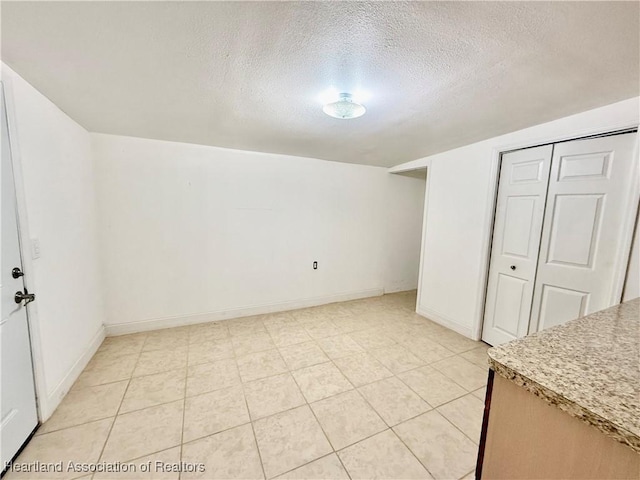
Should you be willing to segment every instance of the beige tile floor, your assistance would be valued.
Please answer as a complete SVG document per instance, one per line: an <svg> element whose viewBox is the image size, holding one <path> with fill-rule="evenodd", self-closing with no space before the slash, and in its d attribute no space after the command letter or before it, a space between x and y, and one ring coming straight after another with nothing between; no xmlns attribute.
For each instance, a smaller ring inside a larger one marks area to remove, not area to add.
<svg viewBox="0 0 640 480"><path fill-rule="evenodd" d="M414 313L415 291L294 311L107 338L52 417L42 426L20 456L17 462L63 462L90 463L117 462L135 467L137 472L87 474L81 471L37 475L12 472L5 478L161 478L173 479L210 478L355 479L472 478L479 440L487 373L485 344L469 340ZM205 472L157 471L156 461L168 470L203 463ZM150 474L141 470L151 464Z"/></svg>

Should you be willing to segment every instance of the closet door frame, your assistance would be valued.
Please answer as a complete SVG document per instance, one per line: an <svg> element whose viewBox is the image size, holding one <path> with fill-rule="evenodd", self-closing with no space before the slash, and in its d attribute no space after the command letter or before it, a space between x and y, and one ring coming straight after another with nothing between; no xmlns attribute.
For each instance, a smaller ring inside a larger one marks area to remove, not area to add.
<svg viewBox="0 0 640 480"><path fill-rule="evenodd" d="M483 239L481 265L482 278L479 284L476 307L475 340L481 340L484 321L493 234L498 194L500 168L503 154L511 151L583 139L635 132L636 140L633 156L635 160L632 167L632 175L639 180L635 182L628 196L623 229L624 242L618 252L615 287L612 293L612 301L616 303L621 300L628 269L636 222L640 208L640 132L639 125L635 123L610 128L579 132L571 135L566 135L534 141L522 142L500 146L493 148L490 177L491 181L487 196L487 202L490 206L485 217L485 225Z"/></svg>

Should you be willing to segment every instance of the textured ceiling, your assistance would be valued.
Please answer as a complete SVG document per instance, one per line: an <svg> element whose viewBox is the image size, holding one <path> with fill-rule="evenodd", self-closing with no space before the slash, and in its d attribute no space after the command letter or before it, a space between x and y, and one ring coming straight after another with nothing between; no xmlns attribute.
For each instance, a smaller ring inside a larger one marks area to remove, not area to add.
<svg viewBox="0 0 640 480"><path fill-rule="evenodd" d="M639 2L502 2L17 2L2 2L2 59L88 130L92 131L321 158L347 162L389 166L605 104L640 95ZM331 88L368 95L366 116L348 121L330 118L321 112L321 94Z"/></svg>

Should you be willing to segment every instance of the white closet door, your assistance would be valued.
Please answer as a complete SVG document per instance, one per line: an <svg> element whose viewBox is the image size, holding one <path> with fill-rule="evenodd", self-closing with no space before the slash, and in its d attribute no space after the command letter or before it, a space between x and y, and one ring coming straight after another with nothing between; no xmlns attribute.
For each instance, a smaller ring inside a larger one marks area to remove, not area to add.
<svg viewBox="0 0 640 480"><path fill-rule="evenodd" d="M502 158L496 209L483 333L483 340L490 344L495 345L526 335L529 323L547 189L553 146L548 145L504 154Z"/></svg>
<svg viewBox="0 0 640 480"><path fill-rule="evenodd" d="M624 269L627 259L622 250L630 233L625 227L630 206L631 190L637 171L634 167L634 150L637 134L634 133L555 144L542 235L529 332L535 332L619 303L616 291L618 275Z"/></svg>

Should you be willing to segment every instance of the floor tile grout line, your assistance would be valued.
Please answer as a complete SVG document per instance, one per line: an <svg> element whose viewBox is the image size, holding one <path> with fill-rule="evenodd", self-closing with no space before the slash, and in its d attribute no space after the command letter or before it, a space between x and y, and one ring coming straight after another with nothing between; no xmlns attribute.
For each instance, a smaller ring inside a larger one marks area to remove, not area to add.
<svg viewBox="0 0 640 480"><path fill-rule="evenodd" d="M450 380L465 391L465 394L456 397L443 403L433 407L434 409L458 399L469 394L473 394L473 393L481 388L485 388L486 384L473 390L469 390L453 380L452 378L442 372L436 371L446 377L449 381ZM406 371L399 374L395 376L425 401L429 403L427 399L426 399L418 392L399 376L410 371L413 371L424 367L418 367L418 368Z"/></svg>
<svg viewBox="0 0 640 480"><path fill-rule="evenodd" d="M119 459L115 461L121 464L130 463L131 463L144 458L162 453L175 448L178 448L182 445L178 444L174 444L152 452L148 453L146 453L137 457L131 459L121 460Z"/></svg>
<svg viewBox="0 0 640 480"><path fill-rule="evenodd" d="M117 462L121 464L125 464L132 463L138 460L154 455L165 452L172 449L180 447L180 446L181 445L177 444L176 445L172 445L150 453L147 453L138 457L132 458L133 459L121 460L117 460ZM98 473L94 473L95 476Z"/></svg>
<svg viewBox="0 0 640 480"><path fill-rule="evenodd" d="M396 377L412 391L422 399L434 409L438 407L434 406L410 385L399 376L397 374ZM402 372L405 373L407 372ZM455 397L458 398L460 397Z"/></svg>
<svg viewBox="0 0 640 480"><path fill-rule="evenodd" d="M221 430L210 433L205 434L188 440L182 443L186 445L200 441L204 439L218 435L224 433L226 433L236 428L240 427L245 426L251 423L251 420L243 421L243 422ZM174 445L177 446L179 445Z"/></svg>
<svg viewBox="0 0 640 480"><path fill-rule="evenodd" d="M338 459L338 460L342 466L342 467L346 473L350 480L351 479L352 479L351 473L349 471L343 461L338 452L334 452L334 453Z"/></svg>
<svg viewBox="0 0 640 480"><path fill-rule="evenodd" d="M182 445L186 445L200 441L204 439L228 432L236 428L243 426L249 425L252 421L248 421L243 423L212 433L191 439L185 442L165 447L159 450L144 454L138 457L131 459L122 460L118 460L118 462L123 463L131 462L175 448L181 447Z"/></svg>
<svg viewBox="0 0 640 480"><path fill-rule="evenodd" d="M280 477L287 474L311 464L317 461L324 459L333 455L337 457L346 473L351 480L351 477L334 449L332 452L305 463L301 465L281 473L274 477L269 478L268 480L278 479Z"/></svg>
<svg viewBox="0 0 640 480"><path fill-rule="evenodd" d="M392 431L395 436L408 450L413 456L428 473L433 479L437 478L427 467L420 459L414 451L408 446L397 432L392 428L390 430Z"/></svg>
<svg viewBox="0 0 640 480"><path fill-rule="evenodd" d="M36 437L41 436L79 426L115 417L115 413L114 415L110 415L102 416L78 423L73 424L64 426L47 431L43 431L44 423L35 434ZM111 385L115 385L117 383L122 383L129 380L124 379L113 382L93 386L81 387L77 389L72 389L76 391ZM45 424L50 421L53 416L52 414ZM71 388L67 394L68 395L72 390ZM127 388L125 387L125 393Z"/></svg>
<svg viewBox="0 0 640 480"><path fill-rule="evenodd" d="M165 405L179 401L189 397L183 397L179 398L174 398L173 400L169 400L126 411L120 411L121 409L116 414L90 420L56 429L49 432L45 432L40 435L43 435L83 425L97 421L106 419L137 412L147 409ZM123 404L130 382L139 378L145 378L143 377L132 377L130 380L122 400ZM170 372L180 369L174 369L169 371L161 372L157 375ZM105 385L111 385L118 382L113 382ZM212 392L203 392L207 394ZM185 384L186 382L186 376L185 378ZM121 380L121 382L126 380Z"/></svg>
<svg viewBox="0 0 640 480"><path fill-rule="evenodd" d="M334 453L335 449L326 432L316 415L315 412L311 406L311 404L303 393L298 381L297 381L293 375L291 376L298 387L299 391L303 394L303 399L305 397L306 405L311 412L313 416L321 430L326 440ZM343 393L345 392L340 392Z"/></svg>
<svg viewBox="0 0 640 480"><path fill-rule="evenodd" d="M263 478L267 478L266 472L259 445L258 446L257 436L255 431L255 427L253 418L252 418L247 399L243 383L242 387L243 397L245 404L246 411L249 418L249 423L251 426L253 437L255 447L258 454L258 457L263 474Z"/></svg>
<svg viewBox="0 0 640 480"><path fill-rule="evenodd" d="M432 367L435 369L440 373L448 378L466 391L471 392L483 387L472 388L474 389L469 390L466 386L462 385L459 381L457 381L449 375L446 374L448 373L443 372L435 367Z"/></svg>
<svg viewBox="0 0 640 480"><path fill-rule="evenodd" d="M466 392L465 394L454 398L443 403L433 408L435 411L443 406L450 404L460 399L470 395L473 395L473 392ZM474 396L474 398L478 398L476 397Z"/></svg>
<svg viewBox="0 0 640 480"><path fill-rule="evenodd" d="M386 429L379 432L377 432L369 436L357 441L338 450L333 449L336 453L342 464L342 459L339 457L338 452L343 450L349 447L374 436L385 431L387 429L392 430L393 427L389 426L386 421L382 418L379 412L375 409L361 392L359 392L358 388L364 387L364 386L373 384L386 379L389 378L395 377L395 375L392 375L392 377L387 377L380 379L377 380L373 382L362 385L358 387L354 387L356 386L345 376L350 383L352 383L353 388L363 399L370 407L380 419L382 422L386 427ZM316 403L325 400L326 398L330 398L334 397L343 393L347 393L353 390L347 390L347 391L343 392L318 400L312 403ZM311 409L311 404L309 404L309 406L315 417L315 412L312 407ZM344 377L344 374L337 365L334 364L343 375ZM322 429L322 426L316 416L316 418ZM422 412L421 414L417 415L416 416L416 417L423 414L427 412ZM329 442L332 446L333 448L333 444L329 441ZM346 471L346 468L343 463L343 466ZM430 406L429 402L425 402ZM326 432L325 435L326 437Z"/></svg>
<svg viewBox="0 0 640 480"><path fill-rule="evenodd" d="M183 460L184 432L185 428L185 421L187 406L187 395L188 373L188 366L184 368L185 372L184 383L182 403L182 414L181 429L180 433L181 437L180 442L179 457L181 463ZM182 478L182 471L180 471L178 475L179 480ZM188 349L187 351L187 363L188 361Z"/></svg>
<svg viewBox="0 0 640 480"><path fill-rule="evenodd" d="M107 443L108 443L114 427L118 417L119 412L121 408L130 385L133 377L133 371L134 373L141 355L142 355L142 351L138 354L138 359L134 365L131 375L128 380L127 387L126 385L125 391L121 399L117 410L110 427L99 456L98 457L98 461L101 461L105 452Z"/></svg>
<svg viewBox="0 0 640 480"><path fill-rule="evenodd" d="M392 428L396 425L413 419L417 417L434 409L432 406L418 395L418 398L425 402L426 405L429 406L429 410L422 412L394 425L389 425L389 423L384 419L380 413L363 393L359 391L359 388L363 388L361 387L356 388L356 389L364 399L367 404L373 409L385 424L388 428ZM391 378L396 378L395 377L389 377L379 380L381 382L387 380ZM367 385L372 385L371 383Z"/></svg>
<svg viewBox="0 0 640 480"><path fill-rule="evenodd" d="M442 417L457 430L473 443L474 445L478 446L478 441L475 441L450 420L447 416L440 412L438 409L443 406L453 402L468 395L472 395L471 393L467 393L464 395L456 398L435 407L428 411L403 421L395 425L393 428L413 420L418 417L427 413L434 412L438 414Z"/></svg>
<svg viewBox="0 0 640 480"><path fill-rule="evenodd" d="M141 379L156 375L160 375L169 373L174 372L180 370L185 370L188 368L185 366L181 367L173 367L166 370L162 370L155 373L145 374L146 375L131 376L130 379L132 380Z"/></svg>
<svg viewBox="0 0 640 480"><path fill-rule="evenodd" d="M385 428L372 434L366 436L361 439L334 451L337 454L354 446L359 444L359 443L363 442L388 431L393 431L393 428L389 427L385 424Z"/></svg>
<svg viewBox="0 0 640 480"><path fill-rule="evenodd" d="M48 431L35 435L35 437L40 437L54 433L60 432L66 430L77 427L83 426L88 424L105 420L111 419L115 420L116 415L111 415L102 417L86 421L79 423L58 428L54 430Z"/></svg>
<svg viewBox="0 0 640 480"><path fill-rule="evenodd" d="M386 378L390 378L393 374L391 376L379 378L371 382L368 382L361 385L356 386L354 382L349 379L348 377L338 365L334 362L333 362L335 367L339 370L342 375L349 381L356 390L361 387L375 383ZM342 357L344 358L342 359L346 358L348 357Z"/></svg>
<svg viewBox="0 0 640 480"><path fill-rule="evenodd" d="M378 417L382 423L385 427L384 429L364 438L369 438L378 434L390 428L374 407L372 406L357 388L353 389L359 395ZM343 450L349 447L358 443L363 440L358 440L335 451ZM347 393L353 391L349 389L349 391L341 393ZM336 396L338 395L334 395L334 397ZM321 401L326 399L322 399ZM316 403L318 402L313 402ZM312 410L313 412L313 407Z"/></svg>
<svg viewBox="0 0 640 480"><path fill-rule="evenodd" d="M470 475L470 474L475 472L475 468L471 470L461 477L460 478L459 480L461 480L465 478L466 476Z"/></svg>
<svg viewBox="0 0 640 480"><path fill-rule="evenodd" d="M479 438L478 440L474 440L466 433L460 428L456 425L445 415L441 412L436 409L432 410L436 412L442 417L457 430L462 434L469 440L477 447L479 444ZM463 397L458 397L461 398Z"/></svg>
<svg viewBox="0 0 640 480"><path fill-rule="evenodd" d="M437 406L432 405L417 392L414 390L407 383L403 382L404 384L430 406L431 410L424 412L409 419L403 421L389 428L393 428L396 426L409 421L418 417L419 416L432 411L436 412L444 418L449 423L473 443L478 446L478 442L472 439L468 434L463 431L456 425L445 415L438 410L442 406L449 404L464 397L469 395L473 395L473 392L477 390L468 391L466 388L461 386L465 391L466 393L441 404ZM402 379L395 375L393 376L402 382ZM375 409L372 404L371 407ZM478 398L475 395L474 398ZM442 373L446 376L443 372L439 372ZM386 378L391 378L390 376ZM367 400L366 398L365 396L365 400ZM454 379L449 379L452 380ZM360 388L362 387L357 387ZM478 387L481 388L483 387Z"/></svg>

